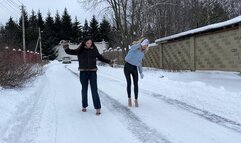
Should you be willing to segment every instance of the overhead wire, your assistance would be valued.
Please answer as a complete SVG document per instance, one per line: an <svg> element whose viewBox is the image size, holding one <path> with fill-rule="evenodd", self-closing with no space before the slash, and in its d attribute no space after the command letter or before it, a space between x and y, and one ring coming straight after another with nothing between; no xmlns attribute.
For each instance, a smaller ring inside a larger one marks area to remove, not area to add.
<svg viewBox="0 0 241 143"><path fill-rule="evenodd" d="M15 3L15 2L11 0L6 0L13 5L18 7L19 5Z"/></svg>
<svg viewBox="0 0 241 143"><path fill-rule="evenodd" d="M22 6L23 4L20 0L17 0Z"/></svg>
<svg viewBox="0 0 241 143"><path fill-rule="evenodd" d="M11 8L17 13L20 15L21 15L19 12L19 7L15 8L17 7L11 3L7 0L5 0L6 4Z"/></svg>
<svg viewBox="0 0 241 143"><path fill-rule="evenodd" d="M23 4L21 3L22 4L17 4L16 2L12 0L7 0L9 1L14 5L18 7L21 5Z"/></svg>
<svg viewBox="0 0 241 143"><path fill-rule="evenodd" d="M17 14L15 10L15 12L10 9L1 2L0 1L0 5L5 9L15 16L18 17L21 15L18 13Z"/></svg>

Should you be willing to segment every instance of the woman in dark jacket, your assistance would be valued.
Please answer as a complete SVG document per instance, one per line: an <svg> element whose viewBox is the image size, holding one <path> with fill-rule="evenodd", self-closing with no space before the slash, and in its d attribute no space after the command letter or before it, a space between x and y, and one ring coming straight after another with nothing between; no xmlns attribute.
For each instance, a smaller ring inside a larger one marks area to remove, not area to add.
<svg viewBox="0 0 241 143"><path fill-rule="evenodd" d="M69 49L69 47L68 43L64 42L63 47L64 48L66 53L72 55L76 55L78 56L79 66L80 76L80 80L82 87L82 111L85 112L87 111L88 102L87 97L88 87L88 83L90 83L92 95L93 103L94 103L94 107L96 110L96 115L100 115L102 113L100 112L101 106L100 99L98 94L97 87L97 73L96 58L101 61L112 65L113 63L114 62L105 58L101 55L100 54L92 39L88 38L86 38L77 49Z"/></svg>

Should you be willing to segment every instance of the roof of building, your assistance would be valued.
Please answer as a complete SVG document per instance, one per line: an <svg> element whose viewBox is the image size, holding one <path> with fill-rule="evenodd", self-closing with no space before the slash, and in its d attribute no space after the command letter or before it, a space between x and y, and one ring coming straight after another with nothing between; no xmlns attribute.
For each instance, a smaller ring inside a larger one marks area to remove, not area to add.
<svg viewBox="0 0 241 143"><path fill-rule="evenodd" d="M155 43L151 43L147 46L151 47L155 47L159 45Z"/></svg>
<svg viewBox="0 0 241 143"><path fill-rule="evenodd" d="M221 28L230 26L241 23L241 16L237 16L239 17L236 17L232 19L222 22L213 24L206 26L198 28L183 32L173 35L165 37L155 40L156 43L162 43L167 41L176 39L192 35L201 33L206 32L213 30L216 30Z"/></svg>

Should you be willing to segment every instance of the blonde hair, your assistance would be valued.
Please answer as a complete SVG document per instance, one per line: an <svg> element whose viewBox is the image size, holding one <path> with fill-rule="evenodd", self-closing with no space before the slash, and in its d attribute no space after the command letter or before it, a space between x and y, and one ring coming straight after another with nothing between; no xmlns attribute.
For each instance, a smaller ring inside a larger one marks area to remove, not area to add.
<svg viewBox="0 0 241 143"><path fill-rule="evenodd" d="M136 44L140 43L146 38L142 37L138 39L137 39L132 42L133 45Z"/></svg>
<svg viewBox="0 0 241 143"><path fill-rule="evenodd" d="M147 46L144 51L145 55L148 51L149 49L149 46Z"/></svg>
<svg viewBox="0 0 241 143"><path fill-rule="evenodd" d="M146 38L144 37L142 37L138 39L133 41L132 44L132 45L140 43ZM144 51L145 55L148 51L149 49L149 46L147 46Z"/></svg>

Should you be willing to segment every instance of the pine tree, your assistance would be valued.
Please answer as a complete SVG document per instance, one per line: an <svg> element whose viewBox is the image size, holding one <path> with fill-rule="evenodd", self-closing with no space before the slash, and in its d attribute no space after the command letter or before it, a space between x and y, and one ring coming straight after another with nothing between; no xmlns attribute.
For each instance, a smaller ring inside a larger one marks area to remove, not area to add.
<svg viewBox="0 0 241 143"><path fill-rule="evenodd" d="M99 28L99 24L94 15L93 14L92 20L90 22L90 33L93 40L93 41L98 42L102 41L100 32Z"/></svg>
<svg viewBox="0 0 241 143"><path fill-rule="evenodd" d="M116 27L113 26L111 29L110 36L111 37L113 38L110 38L108 42L109 42L109 47L113 47L122 46L120 45L121 43L120 44L121 39L121 35L119 31L118 31Z"/></svg>
<svg viewBox="0 0 241 143"><path fill-rule="evenodd" d="M73 28L72 26L73 32L72 33L73 41L74 43L78 43L83 40L82 37L83 39L82 34L81 28L82 30L82 28L79 21L78 22L77 17L75 17L75 22L73 24Z"/></svg>
<svg viewBox="0 0 241 143"><path fill-rule="evenodd" d="M42 30L44 29L44 23L41 12L40 11L39 9L38 12L37 16L38 15L37 17L38 23L38 27Z"/></svg>
<svg viewBox="0 0 241 143"><path fill-rule="evenodd" d="M8 22L6 24L5 29L2 29L2 32L4 32L3 41L6 45L7 46L11 47L12 48L20 48L19 45L20 45L19 42L21 37L17 36L19 35L15 33L19 33L22 31L20 31L18 26L17 23L14 22L12 18L13 17L10 17Z"/></svg>
<svg viewBox="0 0 241 143"><path fill-rule="evenodd" d="M71 17L68 13L66 7L62 16L61 27L61 39L66 40L72 40L71 33L72 35L72 26Z"/></svg>
<svg viewBox="0 0 241 143"><path fill-rule="evenodd" d="M4 41L5 31L4 26L0 25L0 51L2 47L3 48L6 46L4 42L5 40Z"/></svg>
<svg viewBox="0 0 241 143"><path fill-rule="evenodd" d="M85 22L83 29L83 39L84 39L89 36L90 36L89 32L90 30L88 29L90 29L88 25L88 21L86 19Z"/></svg>
<svg viewBox="0 0 241 143"><path fill-rule="evenodd" d="M32 14L30 15L29 22L29 27L32 29L36 28L37 26L38 28L38 21L37 16L36 16L34 11L32 9Z"/></svg>
<svg viewBox="0 0 241 143"><path fill-rule="evenodd" d="M103 19L101 23L100 22L100 27L101 39L103 39L105 41L109 41L110 37L111 27L110 23L107 21L105 17L103 17Z"/></svg>
<svg viewBox="0 0 241 143"><path fill-rule="evenodd" d="M55 47L58 43L55 41L57 41L55 35L54 27L54 23L53 16L52 18L50 12L48 12L46 20L44 27L44 30L42 36L43 41L42 39L43 47L42 45L43 58L45 59L54 60L57 56L56 50Z"/></svg>
<svg viewBox="0 0 241 143"><path fill-rule="evenodd" d="M26 32L26 36L28 40L27 39L26 47L27 45L27 50L29 50L34 51L35 49L36 44L38 37L38 23L37 16L36 16L34 11L32 11L32 13L29 19L29 27Z"/></svg>
<svg viewBox="0 0 241 143"><path fill-rule="evenodd" d="M61 37L61 19L59 14L57 10L55 17L54 28L56 40L58 41L62 40Z"/></svg>

